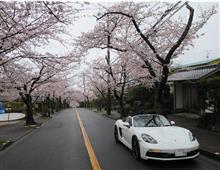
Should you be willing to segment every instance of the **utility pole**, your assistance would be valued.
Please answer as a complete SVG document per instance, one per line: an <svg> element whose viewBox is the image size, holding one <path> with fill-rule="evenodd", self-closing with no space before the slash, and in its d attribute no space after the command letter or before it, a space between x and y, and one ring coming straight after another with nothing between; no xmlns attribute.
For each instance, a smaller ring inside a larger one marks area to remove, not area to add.
<svg viewBox="0 0 220 170"><path fill-rule="evenodd" d="M86 95L86 76L84 70L83 72L83 90L84 96L83 94L84 98L83 107L87 108L88 104L88 101ZM83 62L85 66L85 57L83 57Z"/></svg>
<svg viewBox="0 0 220 170"><path fill-rule="evenodd" d="M85 78L85 73L83 73L83 86L84 100L84 106L83 107L87 108L87 103L86 105L87 102L86 98L85 94L86 96L86 91Z"/></svg>
<svg viewBox="0 0 220 170"><path fill-rule="evenodd" d="M106 111L107 115L111 115L111 95L110 80L110 75L108 72L107 79L108 84L107 95L107 103L106 108L107 106ZM107 30L108 28L107 33L107 56L106 60L107 58L107 63L110 68L110 47L109 49L110 43L110 38L109 25L107 20ZM107 71L110 72L110 70ZM110 69L109 67L108 69Z"/></svg>

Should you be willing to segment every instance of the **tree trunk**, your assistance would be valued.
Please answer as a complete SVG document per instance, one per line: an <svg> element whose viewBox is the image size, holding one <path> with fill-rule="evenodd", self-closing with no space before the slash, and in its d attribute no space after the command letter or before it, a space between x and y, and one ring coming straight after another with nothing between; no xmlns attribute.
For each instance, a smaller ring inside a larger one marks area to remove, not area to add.
<svg viewBox="0 0 220 170"><path fill-rule="evenodd" d="M25 98L23 98L23 100L26 105L26 125L33 125L37 123L34 121L33 114L33 107L32 98L30 94L25 94Z"/></svg>
<svg viewBox="0 0 220 170"><path fill-rule="evenodd" d="M58 101L56 97L54 101L55 101L54 108L55 106L55 108L56 113L59 109L58 108Z"/></svg>
<svg viewBox="0 0 220 170"><path fill-rule="evenodd" d="M106 107L106 113L107 115L111 115L111 90L108 86L107 96Z"/></svg>
<svg viewBox="0 0 220 170"><path fill-rule="evenodd" d="M125 117L126 115L125 114L124 105L123 98L120 98L118 102L119 102L120 110L120 117Z"/></svg>
<svg viewBox="0 0 220 170"><path fill-rule="evenodd" d="M54 114L55 112L55 102L54 97L51 101L51 113Z"/></svg>
<svg viewBox="0 0 220 170"><path fill-rule="evenodd" d="M47 108L47 113L48 117L51 117L51 101L49 96L47 96L46 100L47 106L48 110Z"/></svg>
<svg viewBox="0 0 220 170"><path fill-rule="evenodd" d="M111 89L109 85L110 83L110 76L108 73L107 77L108 75L107 80L108 84L107 95L107 99L106 108L107 106L106 111L107 115L111 115ZM110 57L110 47L109 49L110 43L110 34L108 34L107 37L107 56L106 61L107 59L107 63L110 67L110 60L111 62ZM111 71L109 70L108 70L109 72Z"/></svg>
<svg viewBox="0 0 220 170"><path fill-rule="evenodd" d="M60 96L58 99L58 106L59 110L61 110L63 106L62 105L62 101Z"/></svg>
<svg viewBox="0 0 220 170"><path fill-rule="evenodd" d="M165 109L163 103L164 97L164 93L167 81L169 70L167 66L165 66L167 65L163 66L162 75L162 77L159 83L155 83L156 92L155 95L155 99L154 108L157 113L162 114L165 116L166 116L166 113L164 111Z"/></svg>
<svg viewBox="0 0 220 170"><path fill-rule="evenodd" d="M102 110L102 99L98 99L97 102L97 111L101 112Z"/></svg>

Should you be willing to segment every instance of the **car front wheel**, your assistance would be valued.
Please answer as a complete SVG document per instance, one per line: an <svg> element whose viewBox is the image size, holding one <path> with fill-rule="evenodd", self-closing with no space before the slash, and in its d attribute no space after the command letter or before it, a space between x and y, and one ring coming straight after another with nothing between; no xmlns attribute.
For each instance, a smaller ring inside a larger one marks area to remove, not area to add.
<svg viewBox="0 0 220 170"><path fill-rule="evenodd" d="M116 126L115 125L114 132L114 138L116 143L119 143L118 135L118 131Z"/></svg>
<svg viewBox="0 0 220 170"><path fill-rule="evenodd" d="M133 156L136 160L140 160L140 148L139 143L137 137L134 137L132 141L132 154Z"/></svg>

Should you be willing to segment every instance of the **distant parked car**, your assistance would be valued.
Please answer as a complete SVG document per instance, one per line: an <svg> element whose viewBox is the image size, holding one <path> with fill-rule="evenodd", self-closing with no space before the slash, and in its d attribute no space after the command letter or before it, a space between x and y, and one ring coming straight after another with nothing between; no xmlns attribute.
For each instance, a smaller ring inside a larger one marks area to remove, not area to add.
<svg viewBox="0 0 220 170"><path fill-rule="evenodd" d="M173 121L169 122L163 115L155 114L142 114L140 115L129 116L124 119L120 119L115 122L114 129L114 137L116 142L121 142L130 149L132 150L132 153L135 159L139 159L141 158L147 160L147 159L162 160L172 160L193 159L199 156L199 144L197 140L189 130L176 126Z"/></svg>

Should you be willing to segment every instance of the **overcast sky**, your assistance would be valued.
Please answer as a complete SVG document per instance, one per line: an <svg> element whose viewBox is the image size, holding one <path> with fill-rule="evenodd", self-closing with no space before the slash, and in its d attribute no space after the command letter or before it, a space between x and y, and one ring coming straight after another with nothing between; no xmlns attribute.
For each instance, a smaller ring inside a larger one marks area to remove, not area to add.
<svg viewBox="0 0 220 170"><path fill-rule="evenodd" d="M176 59L175 58L175 63L180 64L178 65L183 65L196 62L203 61L209 59L220 58L220 22L219 11L220 5L219 7L219 2L214 2L217 3L218 3L218 13L212 16L210 20L207 23L199 32L201 33L205 33L205 35L195 40L194 47L189 49L184 55L180 56ZM192 4L195 6L199 5L198 4L203 7L207 7L213 3L207 2L209 3L199 2L194 2L190 4Z"/></svg>

